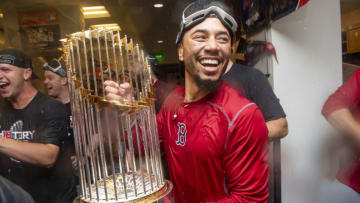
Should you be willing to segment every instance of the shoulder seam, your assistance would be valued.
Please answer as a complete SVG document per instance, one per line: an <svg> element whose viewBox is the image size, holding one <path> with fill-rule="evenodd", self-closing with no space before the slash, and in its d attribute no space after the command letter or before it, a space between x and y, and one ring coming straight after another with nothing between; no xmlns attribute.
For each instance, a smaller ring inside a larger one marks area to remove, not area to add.
<svg viewBox="0 0 360 203"><path fill-rule="evenodd" d="M232 120L230 122L230 119L228 115L222 107L209 101L207 101L207 103L218 109L223 113L226 118L228 122L228 128L226 136L225 141L224 151L226 151L228 143L228 137L230 129L236 120L243 111L247 108L253 105L255 105L255 103L249 103L244 106L239 110L237 112Z"/></svg>
<svg viewBox="0 0 360 203"><path fill-rule="evenodd" d="M249 107L250 106L255 105L255 103L249 103L247 104L238 111L235 115L233 119L230 123L230 126L232 126L235 121L242 111Z"/></svg>
<svg viewBox="0 0 360 203"><path fill-rule="evenodd" d="M207 101L207 103L213 106L218 109L223 113L227 120L229 125L229 129L232 126L235 121L242 111L249 107L250 106L255 105L255 103L249 103L244 106L237 112L232 120L231 121L228 115L222 107L209 101Z"/></svg>
<svg viewBox="0 0 360 203"><path fill-rule="evenodd" d="M207 103L214 107L218 109L223 113L227 120L229 125L230 125L231 122L229 116L228 115L222 107L209 101L207 101Z"/></svg>

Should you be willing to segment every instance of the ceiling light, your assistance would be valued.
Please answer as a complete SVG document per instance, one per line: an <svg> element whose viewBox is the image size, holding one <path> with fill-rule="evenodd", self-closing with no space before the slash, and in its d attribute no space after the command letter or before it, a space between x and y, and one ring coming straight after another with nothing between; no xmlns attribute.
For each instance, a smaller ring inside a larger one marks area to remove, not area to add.
<svg viewBox="0 0 360 203"><path fill-rule="evenodd" d="M85 15L89 15L104 14L108 14L108 11L104 10L105 11L86 11L82 13Z"/></svg>
<svg viewBox="0 0 360 203"><path fill-rule="evenodd" d="M82 7L82 10L86 11L87 10L105 10L105 7L103 6L94 6L90 7Z"/></svg>
<svg viewBox="0 0 360 203"><path fill-rule="evenodd" d="M152 5L156 8L159 8L163 7L163 4L159 3Z"/></svg>
<svg viewBox="0 0 360 203"><path fill-rule="evenodd" d="M103 24L91 25L90 28L95 29L103 29L103 28L111 30L121 30L120 26L118 24L114 23L112 24Z"/></svg>
<svg viewBox="0 0 360 203"><path fill-rule="evenodd" d="M0 18L3 18L3 13L0 13Z"/></svg>
<svg viewBox="0 0 360 203"><path fill-rule="evenodd" d="M157 43L160 43L158 44L165 42L162 40L158 40Z"/></svg>
<svg viewBox="0 0 360 203"><path fill-rule="evenodd" d="M81 10L84 16L84 18L97 18L110 17L110 15L109 13L104 6L94 6L92 7L82 7L82 9Z"/></svg>

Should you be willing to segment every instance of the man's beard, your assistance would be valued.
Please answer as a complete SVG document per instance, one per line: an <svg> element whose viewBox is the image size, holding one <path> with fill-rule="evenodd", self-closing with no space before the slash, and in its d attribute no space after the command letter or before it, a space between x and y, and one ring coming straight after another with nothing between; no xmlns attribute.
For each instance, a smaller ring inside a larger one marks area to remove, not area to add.
<svg viewBox="0 0 360 203"><path fill-rule="evenodd" d="M214 81L210 80L205 80L201 79L199 75L197 73L195 76L194 74L194 78L197 85L201 88L208 89L206 90L212 91L216 90L219 88L219 84L220 85L222 80L220 76L217 80Z"/></svg>

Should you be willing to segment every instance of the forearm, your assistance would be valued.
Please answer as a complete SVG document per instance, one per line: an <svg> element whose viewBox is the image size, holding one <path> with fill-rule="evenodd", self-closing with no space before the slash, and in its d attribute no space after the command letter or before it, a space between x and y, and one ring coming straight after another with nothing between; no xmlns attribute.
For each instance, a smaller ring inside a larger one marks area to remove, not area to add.
<svg viewBox="0 0 360 203"><path fill-rule="evenodd" d="M349 136L355 143L360 149L360 126L359 122L355 120L352 114L349 109L344 108L333 112L327 116L326 117L330 124L332 124L335 128Z"/></svg>
<svg viewBox="0 0 360 203"><path fill-rule="evenodd" d="M53 166L57 158L59 151L59 147L55 145L51 144L47 144L33 143L17 141L10 139L5 138L0 136L0 152L17 160L31 164L43 167L49 168Z"/></svg>
<svg viewBox="0 0 360 203"><path fill-rule="evenodd" d="M279 118L279 119L266 122L266 124L268 131L268 136L270 141L272 141L276 139L280 139L284 137L288 134L288 126L286 118Z"/></svg>

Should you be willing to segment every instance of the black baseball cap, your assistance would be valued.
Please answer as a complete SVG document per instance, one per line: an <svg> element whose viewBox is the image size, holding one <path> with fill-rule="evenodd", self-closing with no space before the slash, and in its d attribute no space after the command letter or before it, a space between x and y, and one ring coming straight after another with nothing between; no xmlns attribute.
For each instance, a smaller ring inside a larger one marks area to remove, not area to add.
<svg viewBox="0 0 360 203"><path fill-rule="evenodd" d="M0 64L7 64L16 66L20 68L31 68L32 70L32 62L31 58L26 55L21 51L16 49L8 48L10 49L4 49L0 51Z"/></svg>
<svg viewBox="0 0 360 203"><path fill-rule="evenodd" d="M0 64L7 64L15 66L21 68L30 68L33 70L33 67L31 58L28 56L22 51L17 49L12 48L8 48L6 49L0 50ZM33 71L32 73L31 79L37 79L39 78Z"/></svg>
<svg viewBox="0 0 360 203"><path fill-rule="evenodd" d="M220 1L214 0L198 0L191 3L183 10L182 14L182 18L180 24L180 30L177 35L176 44L179 44L183 38L184 32L190 29L196 25L202 22L207 18L211 16L217 17L222 23L228 31L232 39L237 30L238 25L234 17L233 11L224 3Z"/></svg>

